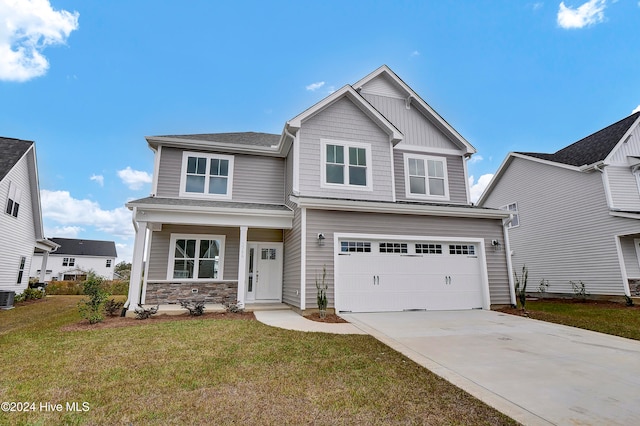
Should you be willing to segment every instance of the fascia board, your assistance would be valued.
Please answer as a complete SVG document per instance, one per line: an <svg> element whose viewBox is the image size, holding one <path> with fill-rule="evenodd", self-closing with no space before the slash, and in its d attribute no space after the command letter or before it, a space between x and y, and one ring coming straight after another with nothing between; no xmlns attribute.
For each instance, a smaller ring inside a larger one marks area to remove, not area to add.
<svg viewBox="0 0 640 426"><path fill-rule="evenodd" d="M355 104L389 135L390 141L394 146L402 140L404 136L391 122L378 111L356 91L349 85L345 85L340 89L325 98L311 107L287 122L287 128L294 133L301 128L303 121L320 112L335 102L343 97L347 97Z"/></svg>
<svg viewBox="0 0 640 426"><path fill-rule="evenodd" d="M34 142L25 154L24 159L28 155L31 157L33 166L28 172L31 190L31 194L30 194L32 202L33 215L35 234L37 240L46 240L44 233L44 226L42 216L42 212L40 195L39 182L37 159L35 149L35 144Z"/></svg>
<svg viewBox="0 0 640 426"><path fill-rule="evenodd" d="M638 126L640 122L640 115L636 120L629 128L615 146L605 158L602 162L609 163L610 163L611 159L612 156L618 151L620 147L627 139L633 132Z"/></svg>
<svg viewBox="0 0 640 426"><path fill-rule="evenodd" d="M435 122L434 124L447 134L454 139L454 143L456 142L464 146L468 154L473 154L478 151L461 135L408 85L386 65L382 66L354 84L353 88L360 89L367 83L383 73L387 75L392 79L406 92L408 96L412 97L415 101L422 113L431 117Z"/></svg>
<svg viewBox="0 0 640 426"><path fill-rule="evenodd" d="M136 207L139 215L141 210L146 211L182 212L191 213L227 214L251 216L261 216L286 217L293 217L293 211L277 211L265 209L251 209L237 208L217 207L195 206L186 206L162 204L158 205L153 205L141 203L127 203L126 206L130 209Z"/></svg>
<svg viewBox="0 0 640 426"><path fill-rule="evenodd" d="M149 136L145 139L152 148L160 145L164 146L188 149L198 149L206 151L222 151L234 153L243 153L256 155L280 157L284 157L283 151L280 143L274 146L268 147L253 145L242 146L234 144L206 141L202 141L191 139L173 138L165 137Z"/></svg>
<svg viewBox="0 0 640 426"><path fill-rule="evenodd" d="M470 217L494 219L501 219L508 218L512 212L500 210L477 208L446 206L429 205L429 206L422 205L383 203L371 201L337 200L318 199L290 196L291 200L301 208L363 212L370 212L438 216L461 217Z"/></svg>

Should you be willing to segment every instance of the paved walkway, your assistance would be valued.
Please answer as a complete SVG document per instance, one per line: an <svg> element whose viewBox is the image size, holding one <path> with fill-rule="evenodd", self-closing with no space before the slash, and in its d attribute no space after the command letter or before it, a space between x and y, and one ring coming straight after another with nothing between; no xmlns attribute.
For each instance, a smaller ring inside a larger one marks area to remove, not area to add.
<svg viewBox="0 0 640 426"><path fill-rule="evenodd" d="M338 334L368 334L350 323L325 323L309 320L298 314L290 310L276 310L268 311L253 311L257 320L271 326L292 330L310 332L320 332Z"/></svg>

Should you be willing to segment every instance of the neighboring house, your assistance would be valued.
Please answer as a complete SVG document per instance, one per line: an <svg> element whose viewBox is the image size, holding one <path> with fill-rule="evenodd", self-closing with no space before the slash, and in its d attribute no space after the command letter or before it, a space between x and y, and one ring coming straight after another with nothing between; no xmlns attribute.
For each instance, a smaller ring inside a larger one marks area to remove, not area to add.
<svg viewBox="0 0 640 426"><path fill-rule="evenodd" d="M283 134L233 133L157 136L145 138L156 156L151 196L126 203L133 213L136 232L129 293L130 311L139 304L167 304L189 299L240 301L240 303L283 302L302 311L317 308L317 284L326 283L329 308L339 311L398 311L416 309L472 309L515 303L505 247L503 222L510 214L500 210L474 207L470 204L466 161L476 150L392 71L384 65L355 84L345 86L284 124Z"/></svg>
<svg viewBox="0 0 640 426"><path fill-rule="evenodd" d="M32 266L34 249L42 250L46 255L57 247L55 243L46 239L44 235L40 199L35 146L34 142L10 138L0 137L0 205L2 209L0 213L0 289L20 293L29 285L29 272Z"/></svg>
<svg viewBox="0 0 640 426"><path fill-rule="evenodd" d="M49 255L46 267L45 282L62 280L66 281L85 280L88 272L92 271L97 275L109 280L113 280L115 263L117 256L116 246L113 241L60 238L51 238L51 240L60 246L57 250ZM31 276L41 276L41 263L35 262L31 269ZM41 259L43 254L36 252L33 259Z"/></svg>
<svg viewBox="0 0 640 426"><path fill-rule="evenodd" d="M637 295L640 289L640 158L640 111L552 154L530 153L509 153L479 201L478 205L512 210L516 215L509 230L509 238L513 255L513 265L517 272L526 264L529 272L529 290L536 291L541 280L548 280L548 293L573 293L571 282L584 283L587 292L596 295Z"/></svg>

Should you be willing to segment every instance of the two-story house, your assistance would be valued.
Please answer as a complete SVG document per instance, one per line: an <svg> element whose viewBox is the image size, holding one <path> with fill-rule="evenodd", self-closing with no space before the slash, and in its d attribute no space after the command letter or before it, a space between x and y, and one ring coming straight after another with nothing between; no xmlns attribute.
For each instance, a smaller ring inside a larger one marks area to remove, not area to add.
<svg viewBox="0 0 640 426"><path fill-rule="evenodd" d="M513 254L514 267L519 271L525 264L529 271L529 289L536 290L543 279L542 289L550 293L573 293L572 281L580 290L582 281L587 292L593 295L637 295L640 291L640 111L551 154L539 153L510 153L479 200L478 205L512 210L517 215L510 225L509 238Z"/></svg>
<svg viewBox="0 0 640 426"><path fill-rule="evenodd" d="M505 238L505 223L511 214L500 210L472 206L469 199L467 160L476 150L388 67L384 65L356 83L340 89L285 123L282 134L228 133L146 137L149 147L156 153L152 196L126 203L132 211L136 232L129 295L129 310L141 304L167 304L189 299L238 301L242 304L283 302L301 311L316 308L317 283L327 283L329 307L339 311L397 311L417 309L488 309L493 304L514 304Z"/></svg>
<svg viewBox="0 0 640 426"><path fill-rule="evenodd" d="M28 286L30 269L33 255L35 249L42 250L45 259L50 252L58 247L54 242L47 240L44 236L40 199L35 146L34 142L10 138L0 137L0 203L2 210L0 217L0 290L20 293ZM42 283L44 277L38 277Z"/></svg>
<svg viewBox="0 0 640 426"><path fill-rule="evenodd" d="M61 238L54 237L49 239L60 246L59 248L48 256L44 278L44 282L64 280L65 281L85 280L89 271L107 280L112 280L114 275L115 261L117 257L116 245L114 241ZM34 261L31 268L30 276L35 277L42 276L41 264L43 255L39 249L34 254Z"/></svg>

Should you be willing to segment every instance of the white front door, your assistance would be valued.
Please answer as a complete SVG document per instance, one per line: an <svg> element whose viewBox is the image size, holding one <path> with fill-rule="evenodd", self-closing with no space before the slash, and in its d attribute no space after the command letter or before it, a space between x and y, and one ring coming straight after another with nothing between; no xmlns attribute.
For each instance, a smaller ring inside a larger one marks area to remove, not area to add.
<svg viewBox="0 0 640 426"><path fill-rule="evenodd" d="M246 301L281 301L282 289L283 253L283 243L247 243L248 252L247 256L248 264L246 290Z"/></svg>

